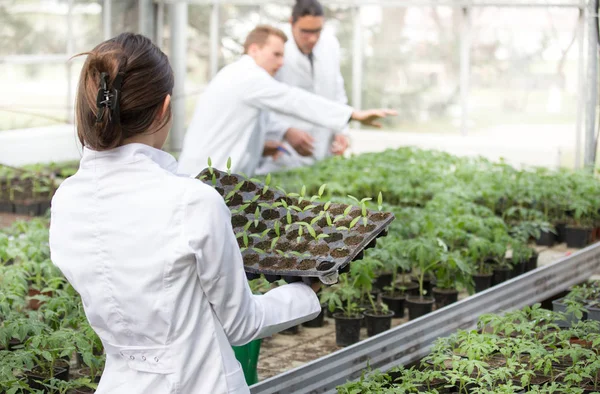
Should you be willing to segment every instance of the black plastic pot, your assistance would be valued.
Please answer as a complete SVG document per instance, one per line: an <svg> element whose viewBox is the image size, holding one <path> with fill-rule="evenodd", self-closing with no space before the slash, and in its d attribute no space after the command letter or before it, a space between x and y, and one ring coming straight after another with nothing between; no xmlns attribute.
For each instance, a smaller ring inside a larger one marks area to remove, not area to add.
<svg viewBox="0 0 600 394"><path fill-rule="evenodd" d="M21 215L34 216L38 216L40 213L40 207L39 203L32 203L18 202L14 204L14 212L17 214Z"/></svg>
<svg viewBox="0 0 600 394"><path fill-rule="evenodd" d="M374 287L378 289L383 290L385 286L386 287L392 286L391 285L391 284L393 276L391 273L385 273L380 275L375 279L374 283Z"/></svg>
<svg viewBox="0 0 600 394"><path fill-rule="evenodd" d="M23 375L25 375L28 384L30 388L38 390L43 390L43 392L48 392L45 386L36 381L44 381L48 379L48 377L39 376L34 372L27 372ZM60 380L65 381L69 381L69 369L68 364L64 367L54 367L54 378Z"/></svg>
<svg viewBox="0 0 600 394"><path fill-rule="evenodd" d="M565 233L567 247L572 248L583 248L590 244L592 239L592 234L593 228L586 228L571 226L566 226Z"/></svg>
<svg viewBox="0 0 600 394"><path fill-rule="evenodd" d="M382 302L388 306L389 310L394 312L394 317L399 318L403 318L404 316L405 300L406 296L404 295L395 294L393 298L390 295L382 294Z"/></svg>
<svg viewBox="0 0 600 394"><path fill-rule="evenodd" d="M418 296L419 294L419 288L418 283L412 282L413 281L409 282L401 283L395 287L402 289L406 294Z"/></svg>
<svg viewBox="0 0 600 394"><path fill-rule="evenodd" d="M362 314L352 317L347 317L340 313L334 314L336 330L336 342L337 346L343 347L351 345L359 341L360 337L360 331L361 321L364 320L364 316Z"/></svg>
<svg viewBox="0 0 600 394"><path fill-rule="evenodd" d="M513 278L517 277L525 272L526 264L527 266L527 261L523 261L512 265L511 278Z"/></svg>
<svg viewBox="0 0 600 394"><path fill-rule="evenodd" d="M511 267L505 266L496 266L493 271L492 282L492 286L495 286L508 280L511 278L512 271Z"/></svg>
<svg viewBox="0 0 600 394"><path fill-rule="evenodd" d="M435 301L433 297L423 297L423 298L412 296L408 296L405 302L406 306L408 309L409 320L412 320L431 312L434 302Z"/></svg>
<svg viewBox="0 0 600 394"><path fill-rule="evenodd" d="M299 325L297 325L290 328L284 330L280 332L281 334L286 335L294 335L299 333Z"/></svg>
<svg viewBox="0 0 600 394"><path fill-rule="evenodd" d="M3 212L14 213L14 204L12 203L4 202L0 202L0 212Z"/></svg>
<svg viewBox="0 0 600 394"><path fill-rule="evenodd" d="M540 246L553 246L556 242L556 234L551 232L542 231L539 238L536 240L536 244Z"/></svg>
<svg viewBox="0 0 600 394"><path fill-rule="evenodd" d="M394 315L394 311L390 311L385 314L377 314L370 310L364 313L365 318L367 325L367 335L370 337L378 334L390 329L391 327L391 320Z"/></svg>
<svg viewBox="0 0 600 394"><path fill-rule="evenodd" d="M474 278L475 286L475 292L477 293L485 290L491 287L492 281L492 274L475 274L471 276Z"/></svg>
<svg viewBox="0 0 600 394"><path fill-rule="evenodd" d="M312 320L303 323L301 324L305 327L311 328L315 328L322 327L324 323L325 310L327 309L327 306L322 304L321 307L321 311L317 317Z"/></svg>
<svg viewBox="0 0 600 394"><path fill-rule="evenodd" d="M433 289L433 297L435 300L435 306L437 310L451 304L457 302L458 298L458 291L455 289L442 289L437 287Z"/></svg>
<svg viewBox="0 0 600 394"><path fill-rule="evenodd" d="M425 292L425 296L426 296L430 297L432 293L433 287L435 287L436 282L435 278L424 278L423 283L423 288ZM410 292L412 294L419 296L419 287L417 279L413 279L413 283L417 285L416 289Z"/></svg>
<svg viewBox="0 0 600 394"><path fill-rule="evenodd" d="M562 243L566 242L566 223L564 222L560 222L555 224L556 234L556 242L558 243Z"/></svg>
<svg viewBox="0 0 600 394"><path fill-rule="evenodd" d="M525 271L523 272L528 272L536 269L538 264L537 259L538 261L538 256L539 256L537 252L534 252L534 253L527 263L526 262Z"/></svg>

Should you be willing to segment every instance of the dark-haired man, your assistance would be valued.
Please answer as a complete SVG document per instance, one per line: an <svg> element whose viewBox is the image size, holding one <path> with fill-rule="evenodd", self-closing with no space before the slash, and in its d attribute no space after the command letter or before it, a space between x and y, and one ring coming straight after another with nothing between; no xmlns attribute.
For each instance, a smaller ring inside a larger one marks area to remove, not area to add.
<svg viewBox="0 0 600 394"><path fill-rule="evenodd" d="M286 42L285 49L284 64L275 75L277 80L342 104L347 104L347 97L340 69L340 44L332 33L324 30L324 11L322 5L316 0L297 0L292 10L290 21L292 38ZM313 164L317 161L329 156L343 154L349 145L348 128L332 129L312 124L290 116L274 114L272 118L276 120L278 125L284 125L284 130L271 127L267 136L267 140L282 140L286 149L292 154L273 158L266 158L257 172L264 173ZM302 133L296 130L302 130L308 133Z"/></svg>

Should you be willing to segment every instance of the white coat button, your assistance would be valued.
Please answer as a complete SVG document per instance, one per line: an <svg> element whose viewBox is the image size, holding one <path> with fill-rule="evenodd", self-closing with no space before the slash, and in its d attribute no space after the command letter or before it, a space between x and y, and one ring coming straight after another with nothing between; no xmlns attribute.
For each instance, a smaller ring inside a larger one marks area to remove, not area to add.
<svg viewBox="0 0 600 394"><path fill-rule="evenodd" d="M130 357L131 360L135 360L135 358L132 354Z"/></svg>
<svg viewBox="0 0 600 394"><path fill-rule="evenodd" d="M141 357L142 361L146 361L146 357L144 356Z"/></svg>
<svg viewBox="0 0 600 394"><path fill-rule="evenodd" d="M154 359L158 364L159 360L158 357L155 357Z"/></svg>

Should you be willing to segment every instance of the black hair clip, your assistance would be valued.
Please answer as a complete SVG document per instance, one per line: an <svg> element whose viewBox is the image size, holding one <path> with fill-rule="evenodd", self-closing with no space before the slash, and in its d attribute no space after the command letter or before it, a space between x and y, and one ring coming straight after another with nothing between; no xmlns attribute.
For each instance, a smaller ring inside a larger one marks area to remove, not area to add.
<svg viewBox="0 0 600 394"><path fill-rule="evenodd" d="M121 86L122 86L123 73L118 73L113 82L112 89L108 90L108 73L102 71L100 81L100 86L98 90L96 103L98 110L96 121L97 123L101 121L105 108L109 108L111 112L111 120L118 124L120 121L120 110L119 106Z"/></svg>

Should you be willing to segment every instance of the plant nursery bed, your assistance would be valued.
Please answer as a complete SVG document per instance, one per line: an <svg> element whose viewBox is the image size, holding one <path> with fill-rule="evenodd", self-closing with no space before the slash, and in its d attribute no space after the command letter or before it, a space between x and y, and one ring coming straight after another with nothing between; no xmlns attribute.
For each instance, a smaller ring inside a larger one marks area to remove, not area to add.
<svg viewBox="0 0 600 394"><path fill-rule="evenodd" d="M290 335L278 333L268 338L263 339L258 364L258 371L259 381L272 377L342 349L336 345L335 330L335 322L333 318L324 317L324 326L315 328L300 327L297 334ZM552 247L536 246L536 250L539 254L538 261L538 266L545 266L577 250L569 248L563 243ZM393 318L391 326L395 327L408 322L408 315L406 312L404 318ZM360 328L360 340L367 339L367 328ZM459 293L458 299L462 300L470 296L464 291Z"/></svg>

